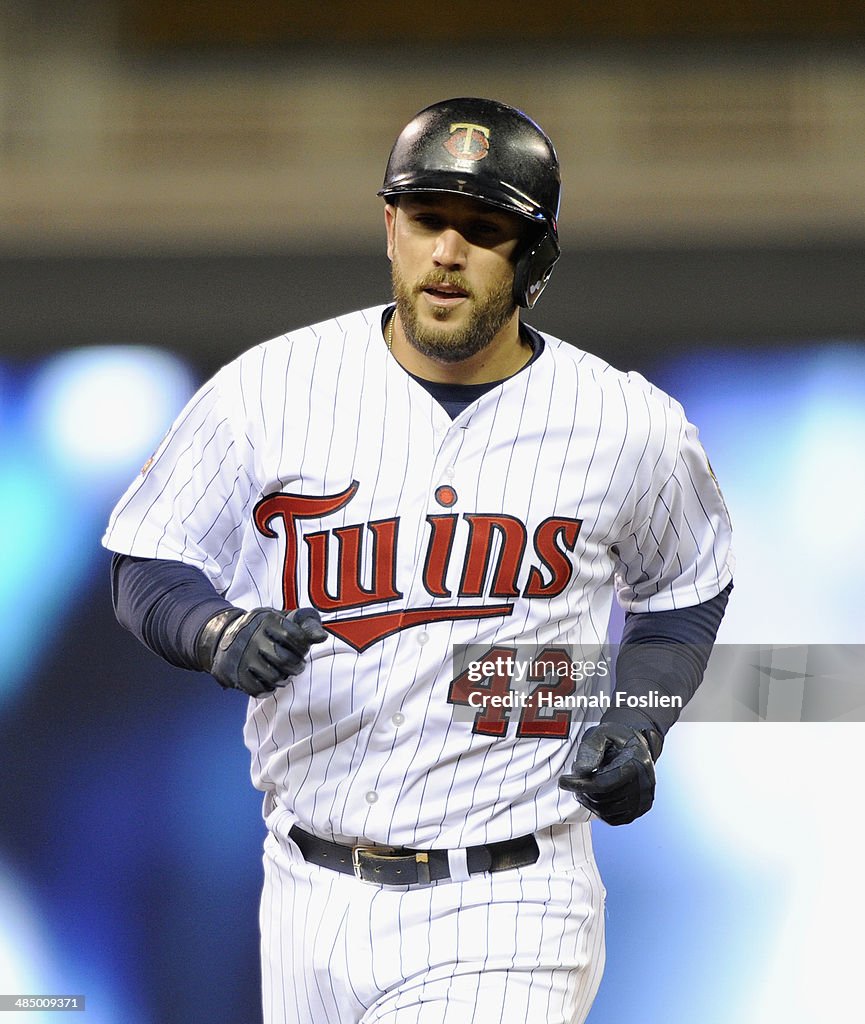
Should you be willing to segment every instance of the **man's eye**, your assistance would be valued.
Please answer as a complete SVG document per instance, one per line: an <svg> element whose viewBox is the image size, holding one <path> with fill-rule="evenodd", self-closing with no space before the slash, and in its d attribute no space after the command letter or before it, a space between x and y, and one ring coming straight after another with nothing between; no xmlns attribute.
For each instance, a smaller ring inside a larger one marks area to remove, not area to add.
<svg viewBox="0 0 865 1024"><path fill-rule="evenodd" d="M470 233L472 238L480 242L492 243L496 242L502 238L504 232L500 225L490 222L481 222L472 226Z"/></svg>

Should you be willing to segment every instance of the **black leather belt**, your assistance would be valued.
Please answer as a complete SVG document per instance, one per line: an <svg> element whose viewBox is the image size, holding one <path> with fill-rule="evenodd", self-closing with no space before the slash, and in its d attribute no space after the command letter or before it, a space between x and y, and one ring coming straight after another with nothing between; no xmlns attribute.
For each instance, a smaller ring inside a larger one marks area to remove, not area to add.
<svg viewBox="0 0 865 1024"><path fill-rule="evenodd" d="M288 833L307 861L347 874L354 874L359 880L388 885L424 884L451 877L447 850L412 850L401 847L370 845L345 846L316 837L295 826ZM502 871L535 863L540 855L537 842L533 834L486 845L470 847L465 850L467 871L471 874Z"/></svg>

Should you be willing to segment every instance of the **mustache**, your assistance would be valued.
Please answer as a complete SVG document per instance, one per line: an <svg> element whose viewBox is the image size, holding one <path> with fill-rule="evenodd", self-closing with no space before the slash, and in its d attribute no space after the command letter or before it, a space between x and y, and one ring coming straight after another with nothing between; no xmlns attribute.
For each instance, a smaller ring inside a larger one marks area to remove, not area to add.
<svg viewBox="0 0 865 1024"><path fill-rule="evenodd" d="M463 291L469 297L473 296L472 290L467 281L458 273L440 270L430 272L415 285L414 292L419 293L428 288L440 286L449 286Z"/></svg>

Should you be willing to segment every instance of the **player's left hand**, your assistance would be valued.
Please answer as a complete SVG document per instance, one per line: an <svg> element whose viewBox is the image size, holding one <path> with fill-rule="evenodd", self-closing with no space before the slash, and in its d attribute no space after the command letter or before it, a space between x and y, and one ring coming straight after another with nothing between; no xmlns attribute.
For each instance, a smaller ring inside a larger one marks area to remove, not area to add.
<svg viewBox="0 0 865 1024"><path fill-rule="evenodd" d="M622 723L602 721L599 725L587 730L579 745L571 773L560 777L559 786L574 793L579 802L610 825L628 824L647 812L653 804L655 785L654 759L649 740L643 732ZM655 757L660 750L661 737L654 733L650 739L657 739Z"/></svg>

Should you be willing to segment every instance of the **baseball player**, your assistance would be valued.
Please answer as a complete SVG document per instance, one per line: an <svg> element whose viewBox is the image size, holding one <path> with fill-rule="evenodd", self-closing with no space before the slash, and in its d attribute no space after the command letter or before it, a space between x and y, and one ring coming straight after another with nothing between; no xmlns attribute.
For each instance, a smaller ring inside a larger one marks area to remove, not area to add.
<svg viewBox="0 0 865 1024"><path fill-rule="evenodd" d="M649 383L521 322L520 310L536 303L558 259L559 166L552 143L529 116L497 101L465 97L434 104L414 117L393 145L381 192L395 301L310 326L259 345L224 367L191 398L150 462L116 506L107 529L117 617L159 656L249 695L245 736L267 826L260 919L265 1024L464 1024L468 1022L571 1024L585 1020L603 972L603 890L592 854L590 820L624 825L651 808L662 739L699 683L732 585L729 516L696 434L677 403ZM577 702L576 649L604 647L614 597L627 612L615 685L628 701L607 701L590 720ZM542 652L548 668L519 689L514 666L523 648ZM466 643L483 655L466 668L453 651Z"/></svg>

